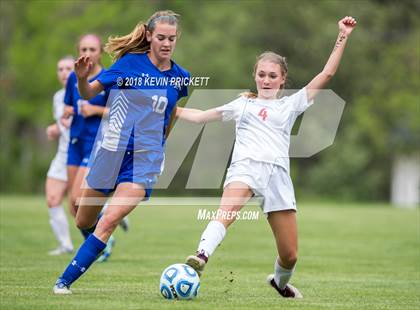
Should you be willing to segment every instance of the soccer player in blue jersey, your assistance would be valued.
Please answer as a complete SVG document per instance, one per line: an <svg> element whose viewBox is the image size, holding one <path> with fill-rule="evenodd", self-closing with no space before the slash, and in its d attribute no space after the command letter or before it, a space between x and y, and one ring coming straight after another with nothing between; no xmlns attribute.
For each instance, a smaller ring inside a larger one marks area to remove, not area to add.
<svg viewBox="0 0 420 310"><path fill-rule="evenodd" d="M64 96L65 107L63 115L63 122L71 116L73 116L70 128L70 140L68 149L67 166L68 182L70 197L70 213L75 217L77 212L77 199L81 197L82 191L82 185L88 170L87 166L92 152L94 148L95 141L102 118L103 114L106 113L106 104L108 96L108 91L103 91L86 101L80 96L75 72L71 72L66 85L65 98ZM92 63L92 69L87 77L89 81L95 80L101 73L105 71L101 64L101 58L103 50L103 46L100 37L95 34L84 34L78 41L77 48L80 56L85 56L90 58ZM114 242L114 238L112 236L105 251L98 261L106 261L111 252ZM89 236L90 232L80 229L85 239Z"/></svg>
<svg viewBox="0 0 420 310"><path fill-rule="evenodd" d="M187 88L181 84L163 83L154 83L158 80L172 81L177 79L188 78L190 74L171 60L178 37L178 15L171 11L158 11L152 15L146 23L139 23L130 34L120 37L110 38L105 50L114 56L115 62L109 70L100 74L95 81L89 82L88 78L94 67L93 61L87 56L79 57L75 66L80 94L85 98L91 98L105 90L111 90L110 99L112 103L110 109L109 126L87 178L88 188L83 190L82 197L76 217L78 228L94 230L92 234L88 237L64 272L58 279L53 289L54 294L71 294L70 285L86 271L105 247L107 241L122 218L132 211L138 203L150 196L151 188L156 181L163 163L165 139L171 115L179 99L187 95ZM88 201L92 198L105 199L111 191L115 193L108 201L108 207L98 221L97 217L104 206L100 203L93 205Z"/></svg>
<svg viewBox="0 0 420 310"><path fill-rule="evenodd" d="M77 210L76 202L77 198L81 196L81 191L82 183L87 171L87 166L101 120L106 108L107 94L102 92L88 100L84 100L79 93L76 74L72 72L69 77L66 86L64 101L66 106L63 115L63 119L67 119L71 116L73 116L70 129L70 142L68 152L67 166L69 187L70 191L70 211L73 216L76 216ZM80 56L86 56L90 58L92 63L92 69L89 73L88 80L91 81L95 80L104 70L101 64L102 44L100 38L94 34L86 34L81 37L78 42L78 51Z"/></svg>

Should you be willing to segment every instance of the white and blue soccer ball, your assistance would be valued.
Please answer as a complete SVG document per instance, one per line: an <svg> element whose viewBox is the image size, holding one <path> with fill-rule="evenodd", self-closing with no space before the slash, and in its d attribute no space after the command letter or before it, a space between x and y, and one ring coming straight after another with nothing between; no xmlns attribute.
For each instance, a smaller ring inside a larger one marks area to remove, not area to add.
<svg viewBox="0 0 420 310"><path fill-rule="evenodd" d="M163 297L167 299L192 299L196 297L198 293L200 286L200 279L198 275L195 270L191 267L185 264L173 264L166 268L163 272L161 276L159 289Z"/></svg>

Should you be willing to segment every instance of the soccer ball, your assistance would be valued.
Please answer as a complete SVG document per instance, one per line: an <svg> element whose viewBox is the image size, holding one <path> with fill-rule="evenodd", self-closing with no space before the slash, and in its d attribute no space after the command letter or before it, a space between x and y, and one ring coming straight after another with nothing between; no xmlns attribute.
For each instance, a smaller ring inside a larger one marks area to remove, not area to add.
<svg viewBox="0 0 420 310"><path fill-rule="evenodd" d="M200 279L198 275L194 269L189 266L185 264L173 264L166 268L163 272L160 279L160 287L159 289L163 297L167 299L192 299L196 297L198 293L200 286Z"/></svg>

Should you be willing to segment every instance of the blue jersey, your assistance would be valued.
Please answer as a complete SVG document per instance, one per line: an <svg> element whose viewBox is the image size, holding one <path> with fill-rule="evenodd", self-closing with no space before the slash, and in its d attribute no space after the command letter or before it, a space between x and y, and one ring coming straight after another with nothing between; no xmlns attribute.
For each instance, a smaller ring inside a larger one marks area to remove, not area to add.
<svg viewBox="0 0 420 310"><path fill-rule="evenodd" d="M141 54L128 53L115 62L108 70L103 72L97 79L110 93L110 116L108 136L117 136L119 147L123 146L127 150L152 150L157 151L162 150L165 143L165 134L170 121L171 114L178 100L188 94L187 88L184 83L176 83L184 79L188 79L191 74L171 60L171 69L161 72L150 60L147 53ZM103 147L107 148L107 133L105 135ZM125 134L126 142L121 144L121 138ZM108 147L109 151L113 148Z"/></svg>
<svg viewBox="0 0 420 310"><path fill-rule="evenodd" d="M70 130L70 139L78 138L79 140L94 141L102 119L102 117L98 115L91 116L86 118L81 115L79 111L81 106L86 101L82 99L78 91L76 74L73 71L69 76L66 86L65 98L64 99L65 104L74 107L74 114ZM105 107L107 102L108 92L104 91L93 98L87 101L91 104ZM101 73L105 71L103 68L100 73L88 81L91 82L97 78Z"/></svg>

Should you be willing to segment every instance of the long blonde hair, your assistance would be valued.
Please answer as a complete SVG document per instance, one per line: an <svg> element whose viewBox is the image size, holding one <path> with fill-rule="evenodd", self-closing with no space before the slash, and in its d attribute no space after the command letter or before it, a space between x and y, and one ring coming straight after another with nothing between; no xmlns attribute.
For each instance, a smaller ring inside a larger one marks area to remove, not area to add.
<svg viewBox="0 0 420 310"><path fill-rule="evenodd" d="M127 53L144 53L150 50L150 42L147 41L146 35L146 31L152 32L156 29L156 24L160 22L178 26L178 21L179 15L170 10L163 11L157 11L148 19L147 23L139 22L132 31L131 33L123 36L109 37L107 44L105 46L105 51L111 55L114 61L117 60Z"/></svg>
<svg viewBox="0 0 420 310"><path fill-rule="evenodd" d="M256 57L256 62L254 66L253 75L255 77L256 72L258 65L260 61L269 61L273 63L277 64L280 66L281 74L285 77L287 77L288 69L286 58L274 52L270 51L266 51ZM258 97L257 93L251 92L245 92L240 94L240 96L243 96L250 99L254 99ZM285 83L282 85L280 89L284 89ZM280 95L281 91L279 94Z"/></svg>

